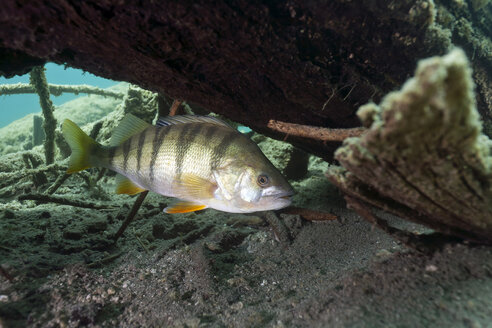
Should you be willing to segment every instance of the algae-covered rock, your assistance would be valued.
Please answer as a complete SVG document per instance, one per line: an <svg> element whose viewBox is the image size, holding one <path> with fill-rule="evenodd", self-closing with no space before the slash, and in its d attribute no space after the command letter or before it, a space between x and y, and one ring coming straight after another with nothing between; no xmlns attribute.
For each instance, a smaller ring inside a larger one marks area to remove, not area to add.
<svg viewBox="0 0 492 328"><path fill-rule="evenodd" d="M332 167L328 172L329 178L349 196L384 209L410 220L425 224L442 232L483 242L492 243L492 141L481 132L481 125L476 109L469 64L462 50L454 50L446 56L427 59L420 62L416 71L415 77L406 82L401 91L393 92L387 95L380 105L368 104L361 107L357 114L369 129L362 137L347 139L335 155L344 168Z"/></svg>

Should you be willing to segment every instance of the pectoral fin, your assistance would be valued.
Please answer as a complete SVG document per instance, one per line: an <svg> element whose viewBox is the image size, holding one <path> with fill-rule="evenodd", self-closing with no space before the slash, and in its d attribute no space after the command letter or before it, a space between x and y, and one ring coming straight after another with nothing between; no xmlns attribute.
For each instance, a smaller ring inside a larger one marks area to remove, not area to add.
<svg viewBox="0 0 492 328"><path fill-rule="evenodd" d="M116 177L116 193L119 194L125 194L132 195L140 193L146 190L138 186L126 177L122 175L118 174Z"/></svg>
<svg viewBox="0 0 492 328"><path fill-rule="evenodd" d="M192 202L184 201L179 201L177 202L172 204L164 209L164 212L167 213L173 214L180 213L185 213L192 212L200 210L207 208L207 206L205 205Z"/></svg>
<svg viewBox="0 0 492 328"><path fill-rule="evenodd" d="M214 183L208 180L193 174L186 173L181 176L180 180L174 183L173 188L176 194L177 195L183 198L200 200L201 199L206 199L213 198L214 193L218 186Z"/></svg>

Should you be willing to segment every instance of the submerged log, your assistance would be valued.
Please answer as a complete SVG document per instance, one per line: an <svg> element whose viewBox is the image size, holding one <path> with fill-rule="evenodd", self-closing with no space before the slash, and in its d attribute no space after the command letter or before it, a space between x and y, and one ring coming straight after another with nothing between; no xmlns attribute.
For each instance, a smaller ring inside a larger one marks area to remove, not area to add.
<svg viewBox="0 0 492 328"><path fill-rule="evenodd" d="M35 0L24 2L4 0L0 8L0 74L7 75L22 73L40 60L52 61L83 69L110 79L127 81L175 99L182 99L218 113L277 139L284 139L286 134L268 129L269 120L329 128L347 128L361 125L355 114L358 107L370 100L379 101L384 94L400 85L409 75L418 59L437 54L444 54L453 42L463 46L470 56L475 55L474 70L483 77L477 85L479 106L483 115L489 115L490 95L491 58L484 35L489 32L491 19L487 14L490 4L480 8L459 7L446 1L435 3L431 0L313 1L256 1L242 0L211 2L199 1L160 1L134 2L86 0ZM340 142L329 142L289 135L288 141L329 160ZM470 37L464 36L471 27L474 32Z"/></svg>
<svg viewBox="0 0 492 328"><path fill-rule="evenodd" d="M474 87L468 62L462 50L455 50L446 56L427 59L420 62L414 77L406 82L401 91L389 93L379 105L368 104L359 108L358 115L369 129L362 137L347 139L335 155L344 168L330 167L328 177L350 197L380 208L412 221L424 224L443 233L479 242L492 244L492 140L484 135L475 105Z"/></svg>

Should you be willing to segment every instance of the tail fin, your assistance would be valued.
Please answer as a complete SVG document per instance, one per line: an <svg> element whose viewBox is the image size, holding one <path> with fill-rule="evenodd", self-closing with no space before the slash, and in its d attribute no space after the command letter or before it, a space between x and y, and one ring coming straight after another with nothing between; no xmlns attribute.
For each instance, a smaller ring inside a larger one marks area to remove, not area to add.
<svg viewBox="0 0 492 328"><path fill-rule="evenodd" d="M69 145L72 152L69 163L67 173L74 173L94 166L90 159L91 155L100 145L80 129L75 123L68 119L65 119L62 125L62 131L65 139Z"/></svg>

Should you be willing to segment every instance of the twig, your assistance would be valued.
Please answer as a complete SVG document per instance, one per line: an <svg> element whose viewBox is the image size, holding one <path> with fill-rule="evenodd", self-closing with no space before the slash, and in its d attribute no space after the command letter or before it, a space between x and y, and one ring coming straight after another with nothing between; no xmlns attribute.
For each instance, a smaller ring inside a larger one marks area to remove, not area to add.
<svg viewBox="0 0 492 328"><path fill-rule="evenodd" d="M59 96L63 93L72 93L78 95L79 93L90 94L113 97L119 99L124 99L124 93L108 90L103 89L92 86L86 85L64 85L48 84L49 93L55 96ZM0 85L0 95L26 94L31 93L36 93L36 92L32 85L24 83L19 83L15 84L8 84Z"/></svg>
<svg viewBox="0 0 492 328"><path fill-rule="evenodd" d="M181 100L174 100L172 104L169 112L169 116L175 116L180 106L183 101Z"/></svg>
<svg viewBox="0 0 492 328"><path fill-rule="evenodd" d="M290 241L289 233L287 229L283 224L281 221L274 212L270 211L267 212L266 211L264 217L267 223L269 224L278 240L283 243L289 243Z"/></svg>
<svg viewBox="0 0 492 328"><path fill-rule="evenodd" d="M107 170L106 168L101 168L103 169L100 169L98 174L96 178L94 183L96 184L99 180L103 177Z"/></svg>
<svg viewBox="0 0 492 328"><path fill-rule="evenodd" d="M44 118L44 122L43 126L45 131L45 138L44 143L46 164L50 164L54 162L55 151L54 146L55 131L57 123L56 119L53 114L54 108L53 104L50 99L50 94L46 77L44 72L45 70L43 66L37 66L32 69L30 75L30 83L36 91L39 96L41 106Z"/></svg>
<svg viewBox="0 0 492 328"><path fill-rule="evenodd" d="M21 154L25 165L27 169L35 169L39 167L39 166L42 162L34 157L33 154L28 152L28 153ZM32 175L32 180L35 187L37 188L49 182L44 172L38 172L33 174Z"/></svg>
<svg viewBox="0 0 492 328"><path fill-rule="evenodd" d="M27 169L34 169L38 168L42 163L42 160L37 158L31 152L27 152L22 154L23 161Z"/></svg>
<svg viewBox="0 0 492 328"><path fill-rule="evenodd" d="M98 174L94 178L94 174L92 174L86 171L77 172L77 174L85 181L88 191L89 189L97 187L97 183L103 176L106 171L106 168L100 168Z"/></svg>
<svg viewBox="0 0 492 328"><path fill-rule="evenodd" d="M317 211L309 209L297 207L289 207L284 210L281 211L281 213L290 214L296 214L300 215L303 219L310 221L326 221L337 220L338 218L337 216L327 212Z"/></svg>
<svg viewBox="0 0 492 328"><path fill-rule="evenodd" d="M54 203L71 206L84 208L99 209L104 209L111 208L110 206L102 205L90 202L83 201L70 199L58 196L54 196L43 194L26 194L18 196L18 201L31 200L37 201L41 203Z"/></svg>
<svg viewBox="0 0 492 328"><path fill-rule="evenodd" d="M121 256L123 252L118 252L120 253L113 254L91 263L86 266L90 268L95 268L99 266L100 265L108 263L114 260L120 256Z"/></svg>
<svg viewBox="0 0 492 328"><path fill-rule="evenodd" d="M76 173L74 174L76 174L82 178L86 184L87 185L87 189L90 190L93 186L91 175L89 172L85 171L80 171Z"/></svg>
<svg viewBox="0 0 492 328"><path fill-rule="evenodd" d="M133 231L134 235L138 242L147 254L149 253L149 250L148 249L143 243L138 236L136 232L135 227L133 227Z"/></svg>
<svg viewBox="0 0 492 328"><path fill-rule="evenodd" d="M336 90L335 88L332 89L332 93L331 95L328 99L323 105L321 111L324 111L326 107L332 98L335 96Z"/></svg>
<svg viewBox="0 0 492 328"><path fill-rule="evenodd" d="M361 127L357 128L339 129L334 129L319 127L296 124L273 120L270 120L267 125L270 129L287 134L291 136L295 136L323 141L327 141L340 142L347 138L352 137L357 137L361 135L367 130Z"/></svg>
<svg viewBox="0 0 492 328"><path fill-rule="evenodd" d="M138 198L137 198L125 220L113 238L115 244L117 241L121 236L132 221L137 213L147 195L149 191L147 190L139 194Z"/></svg>
<svg viewBox="0 0 492 328"><path fill-rule="evenodd" d="M70 175L71 174L64 173L63 175L59 175L55 182L45 191L46 194L51 195L56 192L56 191L64 182Z"/></svg>
<svg viewBox="0 0 492 328"><path fill-rule="evenodd" d="M357 84L356 82L351 88L349 91L349 93L341 100L345 101L346 101L346 100L350 95L352 91L353 91Z"/></svg>
<svg viewBox="0 0 492 328"><path fill-rule="evenodd" d="M7 186L17 182L21 179L26 177L30 175L34 175L40 172L53 171L61 170L66 168L57 163L55 163L48 166L44 166L33 169L20 170L13 172L0 172L0 188L3 188Z"/></svg>

